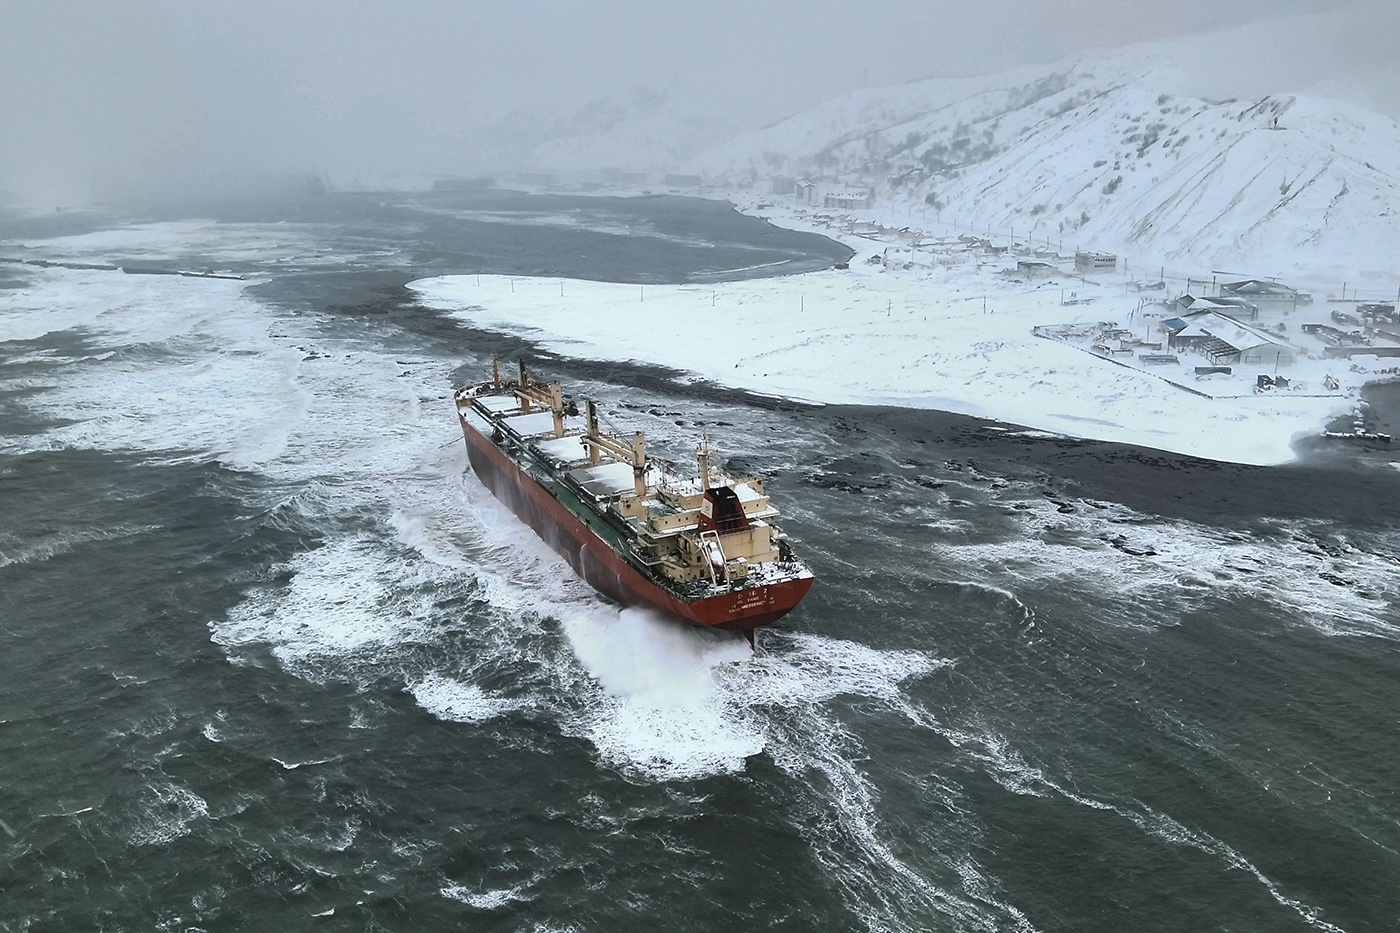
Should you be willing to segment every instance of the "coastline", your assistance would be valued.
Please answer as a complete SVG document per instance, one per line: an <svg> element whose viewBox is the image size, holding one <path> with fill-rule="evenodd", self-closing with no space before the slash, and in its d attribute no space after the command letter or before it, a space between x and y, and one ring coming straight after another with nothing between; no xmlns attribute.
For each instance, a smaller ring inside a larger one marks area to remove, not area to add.
<svg viewBox="0 0 1400 933"><path fill-rule="evenodd" d="M667 366L728 387L811 402L932 408L1074 437L1130 444L1224 462L1270 466L1296 461L1295 440L1319 436L1329 423L1353 411L1372 371L1341 362L1338 392L1321 392L1322 380L1339 362L1300 359L1291 373L1304 390L1254 395L1251 375L1193 390L1191 383L1120 365L1071 345L1035 336L1032 328L1072 320L1108 321L1131 316L1140 297L1126 289L1127 276L1022 282L998 274L1008 261L943 263L904 245L820 226L751 196L725 196L735 209L786 229L820 234L855 251L848 267L788 276L719 281L736 270L719 270L702 280L679 285L625 285L543 277L441 276L409 284L423 303L468 322L530 337L560 354ZM1093 294L1093 304L1068 308L1060 303L1065 283Z"/></svg>

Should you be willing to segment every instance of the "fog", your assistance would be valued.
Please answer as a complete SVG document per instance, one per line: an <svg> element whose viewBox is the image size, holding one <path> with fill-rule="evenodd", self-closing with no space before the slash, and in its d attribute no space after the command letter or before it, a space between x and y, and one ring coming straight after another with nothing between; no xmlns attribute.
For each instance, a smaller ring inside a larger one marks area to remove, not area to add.
<svg viewBox="0 0 1400 933"><path fill-rule="evenodd" d="M1240 52L1264 61L1254 83L1299 81L1394 114L1400 93L1388 55L1395 32L1374 27L1394 3L1335 0L1163 0L1126 13L1118 0L986 0L976 3L900 0L857 5L816 2L657 4L626 0L595 4L541 0L438 2L99 2L9 0L0 37L0 192L17 203L61 205L163 189L235 188L313 174L339 184L376 185L390 178L508 171L522 152L584 108L645 106L713 141L774 121L848 90L935 76L997 71L1104 47L1231 27L1281 15L1321 23L1314 55L1290 49L1283 63L1268 48Z"/></svg>

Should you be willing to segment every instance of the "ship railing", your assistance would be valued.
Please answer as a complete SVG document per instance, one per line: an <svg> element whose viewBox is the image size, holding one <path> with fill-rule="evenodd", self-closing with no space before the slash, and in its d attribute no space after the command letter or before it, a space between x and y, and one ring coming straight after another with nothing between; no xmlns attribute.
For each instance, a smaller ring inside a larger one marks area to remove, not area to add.
<svg viewBox="0 0 1400 933"><path fill-rule="evenodd" d="M725 586L730 582L727 561L724 554L718 531L712 530L699 533L702 549L705 553L706 563L713 583L717 587L721 585L719 577L723 575Z"/></svg>

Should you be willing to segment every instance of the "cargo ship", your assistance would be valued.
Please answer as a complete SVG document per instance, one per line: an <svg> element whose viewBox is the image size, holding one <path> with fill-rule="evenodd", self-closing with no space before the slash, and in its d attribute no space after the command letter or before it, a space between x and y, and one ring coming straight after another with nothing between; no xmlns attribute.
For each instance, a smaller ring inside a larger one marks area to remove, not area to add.
<svg viewBox="0 0 1400 933"><path fill-rule="evenodd" d="M595 589L623 606L649 607L691 624L742 632L753 645L755 629L777 621L798 605L815 581L812 572L793 552L760 476L733 477L719 468L717 454L706 440L698 446L694 473L648 455L644 433L628 437L603 431L595 401L588 401L582 414L558 382L533 382L522 359L515 379L503 379L497 360L490 380L458 389L455 400L471 466L483 483Z"/></svg>

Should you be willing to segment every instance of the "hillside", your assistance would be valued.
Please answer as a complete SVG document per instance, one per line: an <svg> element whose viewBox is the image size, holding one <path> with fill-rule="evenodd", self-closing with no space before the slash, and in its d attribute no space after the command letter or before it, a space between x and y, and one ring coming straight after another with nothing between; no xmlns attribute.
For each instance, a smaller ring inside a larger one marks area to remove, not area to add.
<svg viewBox="0 0 1400 933"><path fill-rule="evenodd" d="M1279 94L1254 100L1211 101L1175 93L1185 82L1178 66L1166 56L1124 52L1115 56L974 79L935 79L901 87L852 93L761 131L745 134L697 156L689 167L720 183L741 184L773 175L804 175L872 185L883 202L917 204L961 225L1119 252L1140 262L1234 268L1247 265L1264 273L1336 273L1339 264L1359 274L1393 275L1397 267L1392 244L1400 241L1400 128L1393 119L1338 101Z"/></svg>

